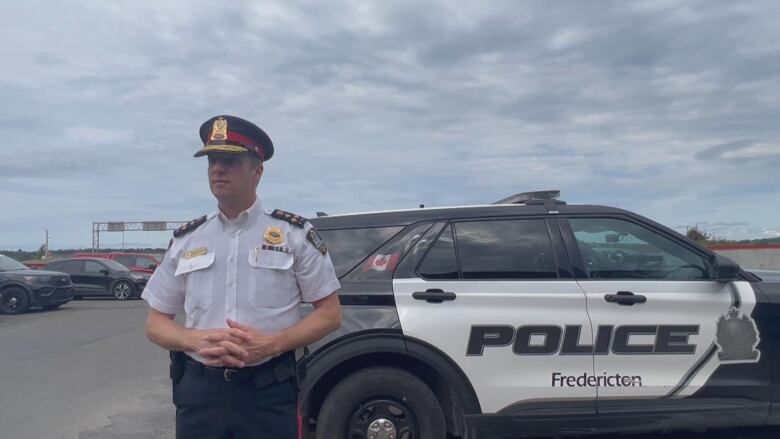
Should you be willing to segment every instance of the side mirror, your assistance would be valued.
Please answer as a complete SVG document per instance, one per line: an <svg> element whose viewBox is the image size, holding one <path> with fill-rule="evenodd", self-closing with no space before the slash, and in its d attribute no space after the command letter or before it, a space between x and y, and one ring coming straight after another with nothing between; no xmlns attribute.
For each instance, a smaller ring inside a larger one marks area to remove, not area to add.
<svg viewBox="0 0 780 439"><path fill-rule="evenodd" d="M101 273L104 275L108 275L110 274L109 270L105 269L101 269L100 272Z"/></svg>
<svg viewBox="0 0 780 439"><path fill-rule="evenodd" d="M714 280L721 282L729 282L737 279L740 268L736 262L725 256L716 253L714 260L715 278Z"/></svg>

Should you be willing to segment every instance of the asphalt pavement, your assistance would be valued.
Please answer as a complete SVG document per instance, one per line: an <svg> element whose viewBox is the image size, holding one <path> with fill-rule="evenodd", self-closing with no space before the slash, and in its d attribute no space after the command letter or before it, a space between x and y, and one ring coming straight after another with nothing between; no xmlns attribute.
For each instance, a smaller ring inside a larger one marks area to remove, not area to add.
<svg viewBox="0 0 780 439"><path fill-rule="evenodd" d="M0 439L83 439L102 438L132 439L173 438L174 409L171 403L167 352L145 340L144 331L146 306L144 301L83 300L70 302L57 310L33 312L16 316L0 315Z"/></svg>
<svg viewBox="0 0 780 439"><path fill-rule="evenodd" d="M147 307L144 301L82 300L70 302L58 310L36 311L16 316L0 315L0 439L173 439L174 408L171 402L167 352L147 341L143 332ZM625 436L634 439L752 439L776 437L769 432L751 429L717 432Z"/></svg>

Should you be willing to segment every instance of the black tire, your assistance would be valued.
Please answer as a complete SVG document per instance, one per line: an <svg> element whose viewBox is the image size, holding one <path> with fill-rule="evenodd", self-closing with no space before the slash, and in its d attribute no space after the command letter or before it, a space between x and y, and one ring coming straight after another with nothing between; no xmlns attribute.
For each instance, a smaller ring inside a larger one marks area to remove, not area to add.
<svg viewBox="0 0 780 439"><path fill-rule="evenodd" d="M54 310L59 308L62 304L54 304L52 305L48 305L42 306L42 309L46 311L49 311Z"/></svg>
<svg viewBox="0 0 780 439"><path fill-rule="evenodd" d="M368 428L394 428L394 439L446 439L445 421L441 407L435 395L423 381L410 373L400 369L387 367L378 367L361 370L351 375L337 384L325 399L317 420L316 439L369 439ZM378 437L390 437L386 433ZM390 421L390 425L381 421Z"/></svg>
<svg viewBox="0 0 780 439"><path fill-rule="evenodd" d="M120 300L127 300L131 299L134 295L134 288L131 282L120 280L115 283L112 287L112 293L115 299Z"/></svg>
<svg viewBox="0 0 780 439"><path fill-rule="evenodd" d="M27 293L24 289L17 287L11 287L0 292L0 312L7 314L19 314L25 312L29 309L30 303L29 297Z"/></svg>

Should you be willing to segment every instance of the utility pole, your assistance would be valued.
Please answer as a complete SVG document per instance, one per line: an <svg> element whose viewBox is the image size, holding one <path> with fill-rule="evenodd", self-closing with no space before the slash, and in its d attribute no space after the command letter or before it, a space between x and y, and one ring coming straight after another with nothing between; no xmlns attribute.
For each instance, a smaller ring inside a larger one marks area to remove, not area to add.
<svg viewBox="0 0 780 439"><path fill-rule="evenodd" d="M44 253L42 257L43 261L48 259L49 251L49 233L47 228L45 231L46 236L45 237L45 244Z"/></svg>

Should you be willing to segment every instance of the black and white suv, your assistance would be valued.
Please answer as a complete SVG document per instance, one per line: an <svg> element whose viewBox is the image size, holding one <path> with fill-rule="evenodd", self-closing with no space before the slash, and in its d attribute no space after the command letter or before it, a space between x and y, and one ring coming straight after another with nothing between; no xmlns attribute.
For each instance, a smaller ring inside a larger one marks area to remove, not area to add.
<svg viewBox="0 0 780 439"><path fill-rule="evenodd" d="M363 439L495 438L780 424L780 282L767 282L676 232L634 213L612 207L568 205L544 194L532 193L511 197L495 205L395 211L320 217L311 220L326 242L342 284L343 325L339 331L313 346L301 360L301 402L305 437Z"/></svg>

